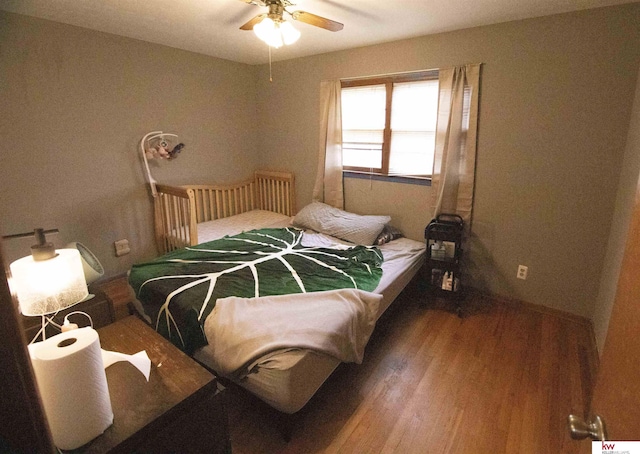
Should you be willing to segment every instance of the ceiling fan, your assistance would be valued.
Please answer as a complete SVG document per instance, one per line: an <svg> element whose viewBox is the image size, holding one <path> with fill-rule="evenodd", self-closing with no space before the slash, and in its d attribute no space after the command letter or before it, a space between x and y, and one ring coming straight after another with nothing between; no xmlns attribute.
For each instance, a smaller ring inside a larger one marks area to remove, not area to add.
<svg viewBox="0 0 640 454"><path fill-rule="evenodd" d="M296 30L284 19L283 14L287 13L292 19L334 32L342 30L344 26L343 24L314 14L303 11L287 11L286 7L296 6L288 0L240 0L246 3L263 7L268 7L268 12L256 16L240 27L241 30L254 30L255 34L272 47L279 47L283 44L290 44L296 41L301 33Z"/></svg>

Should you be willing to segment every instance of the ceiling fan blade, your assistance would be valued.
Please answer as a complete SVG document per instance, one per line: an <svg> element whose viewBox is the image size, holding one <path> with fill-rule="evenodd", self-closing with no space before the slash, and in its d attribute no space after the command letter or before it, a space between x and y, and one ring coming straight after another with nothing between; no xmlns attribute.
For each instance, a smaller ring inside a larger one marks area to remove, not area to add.
<svg viewBox="0 0 640 454"><path fill-rule="evenodd" d="M326 18L303 11L294 11L291 15L293 19L315 26L329 30L334 32L342 30L344 26L343 24Z"/></svg>
<svg viewBox="0 0 640 454"><path fill-rule="evenodd" d="M268 14L259 14L261 15L256 16L240 27L241 30L253 30L254 26L263 20L267 15Z"/></svg>

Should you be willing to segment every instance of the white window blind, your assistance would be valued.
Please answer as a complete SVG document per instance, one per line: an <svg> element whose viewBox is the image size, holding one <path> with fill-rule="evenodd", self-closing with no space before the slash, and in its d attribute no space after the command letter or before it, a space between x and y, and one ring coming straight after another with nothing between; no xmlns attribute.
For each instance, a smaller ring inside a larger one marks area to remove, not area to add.
<svg viewBox="0 0 640 454"><path fill-rule="evenodd" d="M382 150L385 125L386 95L385 84L360 87L343 88L341 92L343 140L343 166L349 167L365 168L380 171L382 166Z"/></svg>
<svg viewBox="0 0 640 454"><path fill-rule="evenodd" d="M391 135L389 165L389 175L432 175L438 100L438 79L413 82L394 83L391 113Z"/></svg>

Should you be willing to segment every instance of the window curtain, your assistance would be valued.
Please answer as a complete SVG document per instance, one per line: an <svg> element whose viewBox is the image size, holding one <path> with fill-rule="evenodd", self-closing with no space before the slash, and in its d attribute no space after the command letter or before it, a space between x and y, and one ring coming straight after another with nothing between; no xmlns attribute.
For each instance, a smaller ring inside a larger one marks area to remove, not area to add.
<svg viewBox="0 0 640 454"><path fill-rule="evenodd" d="M320 88L320 128L318 169L313 194L313 201L323 202L340 209L344 208L342 165L342 128L341 105L341 84L339 80L322 81Z"/></svg>
<svg viewBox="0 0 640 454"><path fill-rule="evenodd" d="M439 95L435 150L431 192L434 218L440 213L457 214L462 217L468 229L470 225L473 202L476 150L477 125L480 69L480 64L472 64L458 67L439 69Z"/></svg>

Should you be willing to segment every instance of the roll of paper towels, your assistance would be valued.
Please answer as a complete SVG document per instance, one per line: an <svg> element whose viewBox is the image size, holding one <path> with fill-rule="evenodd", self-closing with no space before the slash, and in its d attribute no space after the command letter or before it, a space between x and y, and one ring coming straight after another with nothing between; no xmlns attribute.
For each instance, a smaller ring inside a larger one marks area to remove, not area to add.
<svg viewBox="0 0 640 454"><path fill-rule="evenodd" d="M76 449L104 432L113 422L113 415L98 333L92 328L86 327L61 333L42 342L29 345L29 350L37 383L54 442L57 447L64 450Z"/></svg>

